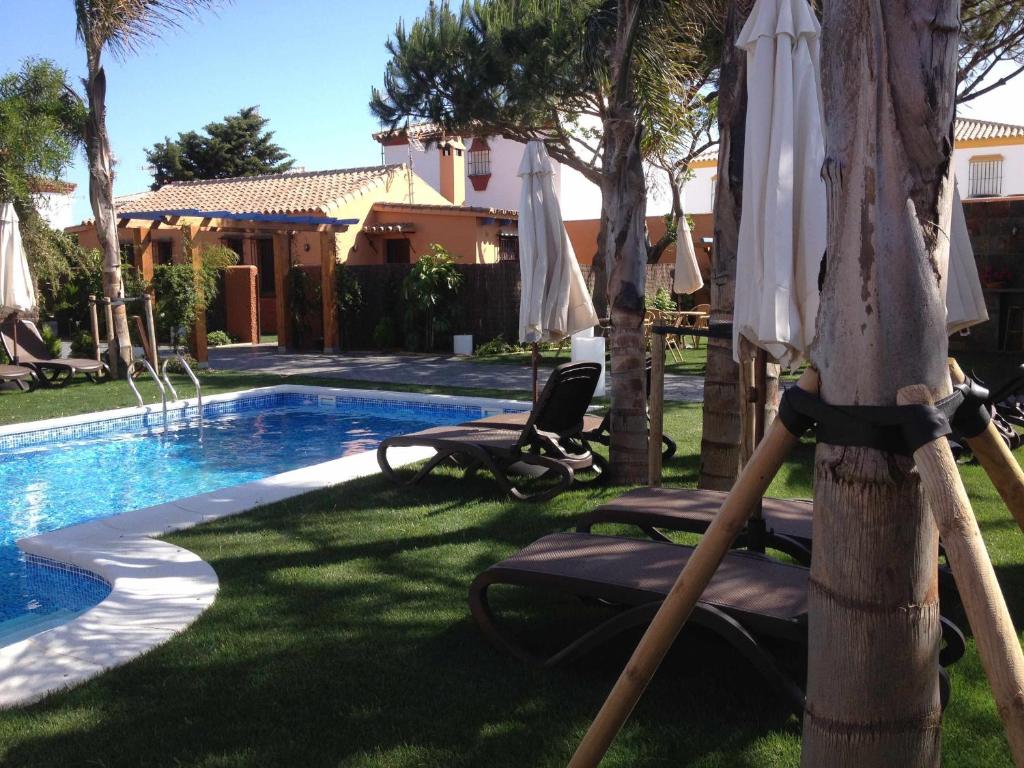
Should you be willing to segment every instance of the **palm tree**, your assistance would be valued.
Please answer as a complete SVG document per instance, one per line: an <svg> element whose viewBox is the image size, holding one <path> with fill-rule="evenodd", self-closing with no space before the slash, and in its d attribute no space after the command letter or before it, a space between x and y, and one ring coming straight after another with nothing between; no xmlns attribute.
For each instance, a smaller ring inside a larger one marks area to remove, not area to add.
<svg viewBox="0 0 1024 768"><path fill-rule="evenodd" d="M824 10L822 64L826 141L825 177L828 203L828 257L812 361L820 373L822 399L833 404L894 405L899 388L923 383L937 398L949 393L944 292L953 183L950 138L955 114L959 0L929 0L919 3L827 3ZM911 459L876 449L818 443L815 459L814 549L809 600L809 658L802 766L938 766L941 718L937 672L939 641L937 573L938 534Z"/></svg>
<svg viewBox="0 0 1024 768"><path fill-rule="evenodd" d="M87 76L84 80L88 109L85 133L85 143L89 169L89 197L96 223L97 234L103 257L103 295L112 300L124 297L113 193L113 162L109 138L106 128L106 77L102 62L103 50L108 50L115 56L123 56L136 51L141 42L157 37L164 31L199 13L202 8L216 5L219 0L74 0L78 36L84 44L87 60ZM126 310L123 304L114 307L114 323L120 359L126 368L132 357Z"/></svg>

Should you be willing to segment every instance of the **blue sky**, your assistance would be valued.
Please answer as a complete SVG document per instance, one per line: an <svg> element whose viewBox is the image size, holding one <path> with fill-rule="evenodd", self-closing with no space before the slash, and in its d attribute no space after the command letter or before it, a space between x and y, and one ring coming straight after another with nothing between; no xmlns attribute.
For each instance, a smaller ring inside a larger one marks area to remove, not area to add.
<svg viewBox="0 0 1024 768"><path fill-rule="evenodd" d="M401 16L410 22L424 11L428 0L236 0L182 29L173 30L122 62L107 56L108 92L108 127L118 164L115 194L142 191L151 184L143 150L167 136L194 129L255 103L268 119L278 141L300 164L310 170L378 164L381 150L369 135L378 128L367 107L371 86L380 84L387 56L384 44ZM7 22L0 27L0 72L12 71L27 56L51 58L77 79L84 73L84 53L75 36L72 0L0 0ZM1024 75L961 111L965 116L1024 124L1024 79ZM90 217L84 159L80 158L67 177L79 185L74 219Z"/></svg>
<svg viewBox="0 0 1024 768"><path fill-rule="evenodd" d="M379 127L367 108L371 86L380 85L387 56L384 44L401 16L410 22L424 11L428 0L380 0L373 2L326 0L235 0L186 28L173 30L122 62L107 56L108 94L108 128L117 161L116 195L140 191L151 184L143 150L166 137L201 126L256 103L276 133L275 140L309 170L379 164L380 147L369 135ZM24 57L50 57L77 79L85 72L84 52L76 38L72 0L0 0L6 18L15 22L0 25L0 73L15 69ZM84 157L79 159L67 178L79 185L74 220L90 217Z"/></svg>

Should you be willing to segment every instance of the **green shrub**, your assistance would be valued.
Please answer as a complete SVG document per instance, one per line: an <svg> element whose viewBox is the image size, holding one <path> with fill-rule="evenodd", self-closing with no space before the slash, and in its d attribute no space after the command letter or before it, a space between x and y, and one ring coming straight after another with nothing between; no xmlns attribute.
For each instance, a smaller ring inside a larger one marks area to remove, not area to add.
<svg viewBox="0 0 1024 768"><path fill-rule="evenodd" d="M186 375L184 368L177 357L171 357L167 363L167 372L180 375ZM192 370L198 375L200 373L197 369L198 364L195 358L188 353L184 353L180 356L184 358Z"/></svg>
<svg viewBox="0 0 1024 768"><path fill-rule="evenodd" d="M91 333L81 329L72 336L70 351L70 357L92 359L95 353L94 341Z"/></svg>
<svg viewBox="0 0 1024 768"><path fill-rule="evenodd" d="M407 344L414 347L422 328L424 348L434 350L436 333L448 333L451 328L455 297L464 279L464 275L456 267L454 257L438 243L431 243L430 253L423 256L414 264L403 282L402 293L404 299L408 302L406 324L409 337Z"/></svg>
<svg viewBox="0 0 1024 768"><path fill-rule="evenodd" d="M40 324L39 329L43 340L46 346L48 354L53 358L61 358L62 348L60 338L50 330L49 326L45 324Z"/></svg>
<svg viewBox="0 0 1024 768"><path fill-rule="evenodd" d="M676 303L667 289L663 288L659 288L653 299L645 299L645 304L646 308L662 311L673 311L677 309Z"/></svg>
<svg viewBox="0 0 1024 768"><path fill-rule="evenodd" d="M237 341L224 331L218 330L207 333L207 345L213 347L222 346L235 343Z"/></svg>
<svg viewBox="0 0 1024 768"><path fill-rule="evenodd" d="M512 345L507 342L500 336L497 337L478 346L474 352L474 356L485 357L506 354L517 351L518 347Z"/></svg>
<svg viewBox="0 0 1024 768"><path fill-rule="evenodd" d="M372 333L372 341L375 348L381 350L387 350L394 349L397 344L397 331L395 325L395 321L389 316L385 316L378 321Z"/></svg>
<svg viewBox="0 0 1024 768"><path fill-rule="evenodd" d="M365 303L360 282L342 263L336 267L335 276L335 302L341 334L341 345L347 348L351 325L350 319L357 315L363 308Z"/></svg>

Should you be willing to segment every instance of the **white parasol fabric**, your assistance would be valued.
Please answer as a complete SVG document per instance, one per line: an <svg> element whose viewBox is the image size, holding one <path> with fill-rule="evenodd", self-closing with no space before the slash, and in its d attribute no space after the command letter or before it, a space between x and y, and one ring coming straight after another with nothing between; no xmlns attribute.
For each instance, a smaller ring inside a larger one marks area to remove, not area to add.
<svg viewBox="0 0 1024 768"><path fill-rule="evenodd" d="M678 294L691 294L701 289L704 284L700 271L693 245L691 232L687 218L684 214L679 221L676 242L676 255L673 285L673 291Z"/></svg>
<svg viewBox="0 0 1024 768"><path fill-rule="evenodd" d="M598 319L587 287L564 226L554 188L551 162L542 141L535 140L527 143L518 173L522 180L518 222L521 289L519 336L521 342L557 341L598 324Z"/></svg>
<svg viewBox="0 0 1024 768"><path fill-rule="evenodd" d="M950 229L950 249L946 285L947 333L952 334L988 320L988 315L977 269L977 265L968 232L962 203L958 189L954 186L954 196Z"/></svg>
<svg viewBox="0 0 1024 768"><path fill-rule="evenodd" d="M0 310L7 312L33 310L36 305L35 290L22 244L17 215L11 203L0 204Z"/></svg>
<svg viewBox="0 0 1024 768"><path fill-rule="evenodd" d="M742 210L739 238L734 319L734 355L738 361L740 334L765 349L787 367L795 366L805 355L813 338L818 304L817 278L826 245L826 191L820 173L824 158L823 124L819 76L819 23L805 0L757 0L736 44L747 52L747 103Z"/></svg>

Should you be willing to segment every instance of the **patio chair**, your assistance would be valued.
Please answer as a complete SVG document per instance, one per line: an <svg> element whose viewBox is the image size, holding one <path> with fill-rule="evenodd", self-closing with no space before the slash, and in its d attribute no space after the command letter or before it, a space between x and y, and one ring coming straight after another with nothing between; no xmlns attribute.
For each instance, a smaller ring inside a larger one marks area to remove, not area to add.
<svg viewBox="0 0 1024 768"><path fill-rule="evenodd" d="M558 533L544 537L479 574L470 586L469 601L471 612L485 636L496 647L531 665L549 667L578 657L621 633L650 623L694 549L682 545L613 536L601 536L579 533ZM717 635L747 659L782 696L794 714L802 717L805 695L798 682L781 666L765 641L806 650L809 570L800 566L781 563L765 556L746 552L730 552L723 560L688 621ZM496 621L488 595L493 585L519 586L601 602L617 609L615 613L553 654L538 654ZM955 624L942 618L944 646L940 654L940 687L944 706L949 696L949 681L944 669L964 655L965 639Z"/></svg>
<svg viewBox="0 0 1024 768"><path fill-rule="evenodd" d="M610 414L599 415L587 413L583 415L582 436L589 443L597 443L606 446L610 445ZM481 426L504 429L519 428L525 425L530 415L528 412L498 414L469 422L465 422L466 425ZM663 447L662 456L663 460L668 460L674 455L677 449L676 443L668 436L663 434L662 439ZM646 378L646 390L649 398L652 363L649 358L646 362L645 374Z"/></svg>
<svg viewBox="0 0 1024 768"><path fill-rule="evenodd" d="M32 369L19 365L0 364L0 382L8 381L13 382L23 391L31 391L34 387L36 383L36 379Z"/></svg>
<svg viewBox="0 0 1024 768"><path fill-rule="evenodd" d="M699 330L707 330L709 327L709 321L711 306L707 303L695 305L691 311L696 312L701 312L706 315L702 317L693 318L691 328ZM690 337L694 344L694 349L700 349L700 336L695 335Z"/></svg>
<svg viewBox="0 0 1024 768"><path fill-rule="evenodd" d="M606 461L592 451L583 434L584 417L600 376L600 365L592 362L564 363L553 370L534 408L524 419L522 426L514 425L484 426L478 422L460 425L439 427L385 439L378 448L378 462L384 474L395 481L410 485L418 482L441 463L452 463L465 468L466 477L483 468L489 470L501 488L517 499L533 501L549 499L568 488L576 479L576 473L588 470L595 472L595 480L603 480ZM406 481L388 463L387 451L392 448L415 446L433 448L436 453ZM534 493L520 489L508 476L525 467L537 467L541 476L553 476L556 484Z"/></svg>
<svg viewBox="0 0 1024 768"><path fill-rule="evenodd" d="M19 364L32 369L41 385L48 387L64 386L78 373L85 375L90 381L97 382L107 368L104 363L93 359L75 358L52 358L40 333L34 323L26 320L6 320L0 327L0 341L11 359L17 359ZM14 343L14 325L17 321L17 350Z"/></svg>
<svg viewBox="0 0 1024 768"><path fill-rule="evenodd" d="M696 533L704 533L711 523L727 497L727 493L714 490L640 487L632 490L599 506L579 519L576 531L589 533L595 525L608 523L634 525L654 541L671 542L662 530ZM767 531L765 546L785 553L803 565L809 565L811 560L812 502L808 500L788 500L765 497L762 502L762 515ZM734 546L741 549L747 546L746 531L737 536Z"/></svg>

